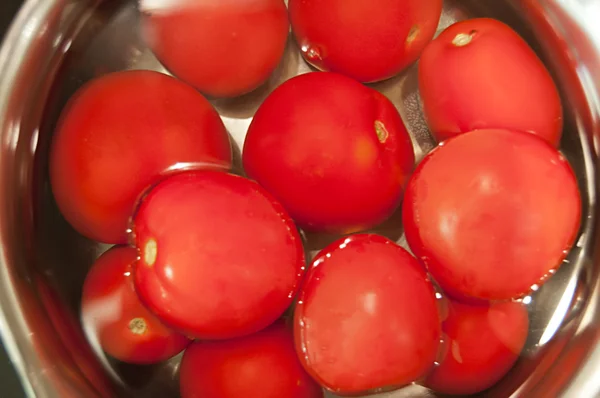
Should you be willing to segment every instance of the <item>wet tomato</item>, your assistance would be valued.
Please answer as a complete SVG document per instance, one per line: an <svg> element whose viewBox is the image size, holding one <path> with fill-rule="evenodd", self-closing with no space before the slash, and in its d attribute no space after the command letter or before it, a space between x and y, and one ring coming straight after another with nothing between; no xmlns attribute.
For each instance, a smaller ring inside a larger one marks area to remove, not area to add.
<svg viewBox="0 0 600 398"><path fill-rule="evenodd" d="M169 76L151 71L127 71L106 75L89 82L74 95L63 112L53 140L50 156L50 179L57 204L67 221L80 233L95 240L108 243L126 243L128 224L138 196L168 168L181 163L196 163L229 169L231 162L231 149L228 135L219 116L207 100L190 87Z"/></svg>
<svg viewBox="0 0 600 398"><path fill-rule="evenodd" d="M113 357L123 362L139 364L151 364L165 360L179 353L191 342L188 338L169 329L165 326L142 305L135 291L131 266L137 261L137 251L132 247L116 246L101 255L91 268L84 283L82 299L82 320L89 338L93 341L98 341L103 350Z"/></svg>
<svg viewBox="0 0 600 398"><path fill-rule="evenodd" d="M303 364L310 374L325 387L338 394L354 394L370 392L378 388L399 387L410 383L425 375L432 367L437 356L441 336L439 315L434 289L421 265L405 250L386 238L372 234L358 234L334 242L315 257L300 294L294 317L296 347Z"/></svg>
<svg viewBox="0 0 600 398"><path fill-rule="evenodd" d="M437 392L447 394L472 394L483 391L498 382L512 367L518 358L525 344L528 332L528 315L526 307L520 302L507 302L476 306L468 305L452 302L449 306L448 318L444 322L442 328L447 339L441 362L428 377L425 384Z"/></svg>
<svg viewBox="0 0 600 398"><path fill-rule="evenodd" d="M252 91L266 81L276 68L284 52L289 30L287 11L283 0L235 0L167 1L141 0L141 6L144 13L142 24L145 40L158 58L170 72L208 95L218 97L233 97Z"/></svg>
<svg viewBox="0 0 600 398"><path fill-rule="evenodd" d="M290 18L292 29L305 60L319 69L341 73L362 82L372 82L382 80L396 75L416 60L426 45L434 36L442 10L442 0L380 0L375 4L369 0L289 0Z"/></svg>
<svg viewBox="0 0 600 398"><path fill-rule="evenodd" d="M452 136L476 129L493 128L503 128L533 133L545 139L553 145L558 146L562 134L563 112L559 94L550 74L536 54L518 34L502 22L491 19L481 18L459 22L449 27L425 48L419 62L419 86L425 117L434 136L440 142Z"/></svg>
<svg viewBox="0 0 600 398"><path fill-rule="evenodd" d="M282 84L263 102L250 125L243 149L243 163L246 173L262 185L280 201L299 225L307 230L348 233L369 228L385 220L400 204L405 183L414 166L414 155L411 140L398 112L390 101L378 92L342 75L326 72L312 72L295 77Z"/></svg>
<svg viewBox="0 0 600 398"><path fill-rule="evenodd" d="M149 308L168 324L194 337L205 339L231 338L255 332L274 322L292 302L305 266L304 254L301 239L292 221L282 207L255 182L228 173L213 171L183 172L169 177L152 189L144 199L134 220L135 240L142 256L135 269L135 280L138 293Z"/></svg>
<svg viewBox="0 0 600 398"><path fill-rule="evenodd" d="M323 398L323 391L303 369L295 352L291 330L280 320L266 329L252 335L230 340L196 342L187 349L182 360L180 371L181 394L183 398Z"/></svg>
<svg viewBox="0 0 600 398"><path fill-rule="evenodd" d="M543 140L531 134L504 130L478 130L453 137L429 153L419 165L408 184L403 209L403 223L407 240L413 252L424 262L435 279L446 292L481 299L507 299L527 293L532 285L539 284L557 268L574 242L580 225L581 203L577 182L569 163L558 151Z"/></svg>

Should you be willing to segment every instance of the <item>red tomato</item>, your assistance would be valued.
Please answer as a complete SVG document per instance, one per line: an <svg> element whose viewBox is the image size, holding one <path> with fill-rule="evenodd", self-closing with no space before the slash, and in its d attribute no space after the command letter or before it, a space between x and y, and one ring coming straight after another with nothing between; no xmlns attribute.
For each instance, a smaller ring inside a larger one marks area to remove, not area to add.
<svg viewBox="0 0 600 398"><path fill-rule="evenodd" d="M295 352L291 330L282 322L277 323L255 334L231 340L207 342L196 342L186 350L180 368L180 377L181 393L183 398L322 398L324 392L308 375L302 367Z"/></svg>
<svg viewBox="0 0 600 398"><path fill-rule="evenodd" d="M82 319L85 327L98 339L101 346L108 354L123 362L142 364L150 364L165 360L179 353L190 343L189 339L167 328L142 305L135 291L132 273L132 266L137 260L137 252L134 248L115 246L99 257L90 270L84 283L82 301Z"/></svg>
<svg viewBox="0 0 600 398"><path fill-rule="evenodd" d="M125 243L131 215L138 197L146 188L157 180L165 170L179 163L190 163L210 165L226 168L231 167L231 149L228 135L222 122L210 103L192 88L166 75L150 71L128 71L115 73L98 78L81 88L72 98L63 113L54 137L50 155L50 178L55 199L63 215L76 230L92 239L109 243Z"/></svg>
<svg viewBox="0 0 600 398"><path fill-rule="evenodd" d="M419 62L419 86L425 117L435 138L441 141L458 134L477 129L492 128L503 128L528 132L541 136L553 145L558 146L562 132L563 114L561 102L557 89L548 71L535 53L521 37L508 26L496 20L483 18L463 21L450 26L425 48Z"/></svg>
<svg viewBox="0 0 600 398"><path fill-rule="evenodd" d="M257 184L241 177L214 171L183 172L168 178L153 188L143 201L135 218L134 229L136 243L142 256L135 269L135 280L138 293L146 304L168 324L195 337L205 339L231 338L255 332L274 322L291 304L305 267L304 253L301 239L292 221L281 206Z"/></svg>
<svg viewBox="0 0 600 398"><path fill-rule="evenodd" d="M266 81L277 66L283 55L289 30L286 6L282 0L223 0L179 1L177 6L162 1L156 9L152 0L141 0L142 10L147 11L141 21L145 39L157 57L173 74L209 95L219 97L233 97L252 91Z"/></svg>
<svg viewBox="0 0 600 398"><path fill-rule="evenodd" d="M363 82L372 82L382 80L396 75L416 60L426 45L434 36L442 10L442 0L379 0L375 3L371 0L289 0L289 9L292 28L305 60L319 69L341 73Z"/></svg>
<svg viewBox="0 0 600 398"><path fill-rule="evenodd" d="M447 394L473 394L484 390L494 385L512 368L523 348L528 334L528 314L524 305L516 302L507 302L481 306L473 306L452 302L449 307L449 316L444 322L442 328L447 337L443 362L427 378L426 385L437 392Z"/></svg>
<svg viewBox="0 0 600 398"><path fill-rule="evenodd" d="M429 153L419 165L408 184L403 210L403 223L407 240L414 254L422 259L435 279L445 291L481 299L507 299L527 293L532 285L541 283L552 271L558 267L573 243L580 225L581 203L577 182L568 162L557 150L541 139L531 134L504 130L479 130L453 137Z"/></svg>
<svg viewBox="0 0 600 398"><path fill-rule="evenodd" d="M354 394L372 392L377 388L399 387L410 383L421 377L431 369L437 356L441 334L439 316L434 289L422 267L407 251L386 238L372 234L359 234L334 242L318 254L313 263L299 297L294 320L297 351L303 364L310 374L329 390L341 394Z"/></svg>
<svg viewBox="0 0 600 398"><path fill-rule="evenodd" d="M366 229L380 223L390 216L400 203L405 183L414 165L414 155L411 140L398 112L390 101L378 92L342 75L324 72L314 72L295 77L280 85L264 102L258 110L249 128L243 150L243 164L248 176L256 180L281 201L298 224L307 230L348 233Z"/></svg>

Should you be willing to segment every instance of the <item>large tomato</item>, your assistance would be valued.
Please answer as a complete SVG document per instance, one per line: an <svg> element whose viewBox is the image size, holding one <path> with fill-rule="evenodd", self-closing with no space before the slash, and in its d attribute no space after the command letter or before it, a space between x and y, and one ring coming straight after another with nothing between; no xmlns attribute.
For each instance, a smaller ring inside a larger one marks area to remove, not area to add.
<svg viewBox="0 0 600 398"><path fill-rule="evenodd" d="M362 82L372 82L382 80L396 75L417 59L425 46L434 36L442 10L442 0L379 0L375 2L371 0L289 0L290 19L295 36L304 58L311 64L320 69L344 74Z"/></svg>
<svg viewBox="0 0 600 398"><path fill-rule="evenodd" d="M259 182L283 204L297 223L307 230L348 233L369 228L383 221L392 214L401 202L404 186L414 165L414 154L411 140L400 116L392 103L380 93L340 74L325 72L312 72L292 78L281 85L263 102L250 125L243 149L243 164L248 176Z"/></svg>
<svg viewBox="0 0 600 398"><path fill-rule="evenodd" d="M141 0L143 14L142 25L145 39L159 60L174 74L206 94L218 97L233 97L252 91L264 82L275 69L283 55L288 35L289 27L286 8L283 0L208 0L181 2L175 5L163 1Z"/></svg>
<svg viewBox="0 0 600 398"><path fill-rule="evenodd" d="M553 145L558 146L562 134L563 118L561 101L556 87L548 71L535 53L521 37L508 26L497 20L483 18L463 21L450 26L425 48L419 62L419 86L425 117L434 136L440 142L452 136L476 129L491 128L504 128L528 132L541 136Z"/></svg>
<svg viewBox="0 0 600 398"><path fill-rule="evenodd" d="M72 98L63 112L53 140L50 156L50 180L57 204L67 221L78 231L89 238L108 243L127 243L127 229L138 196L170 167L188 163L226 168L231 167L231 148L228 134L219 116L207 100L190 87L169 76L151 71L128 71L114 73L95 79L80 89Z"/></svg>
<svg viewBox="0 0 600 398"><path fill-rule="evenodd" d="M531 134L506 130L476 130L449 139L428 154L418 166L408 184L403 209L403 223L408 243L416 256L422 259L435 279L448 294L484 299L507 299L527 293L533 284L541 284L559 265L574 242L580 224L581 204L577 181L568 162L556 149L540 138Z"/></svg>

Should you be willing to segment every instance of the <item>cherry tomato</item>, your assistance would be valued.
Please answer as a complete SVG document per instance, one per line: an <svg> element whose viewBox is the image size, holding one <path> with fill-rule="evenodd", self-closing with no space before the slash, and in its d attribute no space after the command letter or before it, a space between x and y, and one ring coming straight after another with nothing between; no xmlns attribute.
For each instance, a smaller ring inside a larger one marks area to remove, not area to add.
<svg viewBox="0 0 600 398"><path fill-rule="evenodd" d="M102 348L110 355L123 362L139 364L148 364L160 362L178 354L191 342L188 338L169 329L165 326L143 306L135 292L132 273L132 266L137 260L137 251L132 247L116 246L101 255L91 268L84 283L82 299L82 319L85 327L90 330L93 337L97 337Z"/></svg>
<svg viewBox="0 0 600 398"><path fill-rule="evenodd" d="M319 69L345 74L361 82L373 82L382 80L396 75L416 60L426 45L434 36L442 10L442 0L379 0L375 3L369 0L289 0L290 19L295 36L305 60Z"/></svg>
<svg viewBox="0 0 600 398"><path fill-rule="evenodd" d="M419 62L419 86L425 117L435 138L441 141L458 134L477 129L492 128L502 128L530 132L544 138L554 146L558 146L562 134L563 112L558 91L548 71L535 53L521 37L508 26L497 20L482 18L459 22L449 27L425 48Z"/></svg>
<svg viewBox="0 0 600 398"><path fill-rule="evenodd" d="M266 81L277 66L283 55L289 30L286 6L282 0L210 0L181 2L177 5L171 5L167 2L154 2L150 0L142 0L141 4L144 14L142 24L145 40L161 62L174 74L206 94L218 97L233 97L252 91Z"/></svg>
<svg viewBox="0 0 600 398"><path fill-rule="evenodd" d="M143 201L135 218L134 229L136 243L141 253L141 259L136 265L135 280L138 293L146 304L168 324L194 337L205 339L232 338L255 332L274 322L291 304L305 267L304 253L300 237L292 221L281 206L255 182L223 172L211 171L183 172L169 177L152 189Z"/></svg>
<svg viewBox="0 0 600 398"><path fill-rule="evenodd" d="M303 369L295 352L291 330L280 321L257 333L232 340L196 342L187 349L182 360L180 371L181 395L185 398L323 398L323 391Z"/></svg>
<svg viewBox="0 0 600 398"><path fill-rule="evenodd" d="M442 363L428 377L425 384L437 392L448 394L472 394L483 391L498 382L512 367L518 358L525 344L528 332L528 314L524 304L516 302L507 302L477 306L468 305L452 302L449 306L449 316L444 322L442 328L447 337Z"/></svg>
<svg viewBox="0 0 600 398"><path fill-rule="evenodd" d="M335 393L346 394L368 393L380 388L399 387L410 383L421 377L432 368L437 355L441 336L439 315L434 289L422 267L407 251L386 238L372 234L358 234L334 242L315 257L299 297L294 320L297 351L303 364L310 374L324 386Z"/></svg>
<svg viewBox="0 0 600 398"><path fill-rule="evenodd" d="M128 224L138 196L166 170L174 165L188 163L201 164L224 168L231 167L231 149L228 135L219 116L207 100L190 87L166 75L150 71L125 71L111 74L95 79L80 89L72 98L63 113L54 137L50 155L50 176L53 192L59 208L66 219L80 233L92 239L108 243L126 243Z"/></svg>
<svg viewBox="0 0 600 398"><path fill-rule="evenodd" d="M314 72L297 76L280 85L264 102L258 110L249 128L243 150L243 164L248 176L260 183L283 204L297 223L306 230L349 233L369 228L387 219L400 204L405 183L414 166L414 154L411 140L398 112L390 101L378 92L342 75L325 72Z"/></svg>
<svg viewBox="0 0 600 398"><path fill-rule="evenodd" d="M531 134L504 130L478 130L453 137L429 153L419 165L408 184L403 210L403 223L407 240L412 250L427 266L432 275L444 290L479 299L507 299L527 293L532 285L539 284L557 268L574 242L580 224L581 202L577 182L569 163L558 151L543 140Z"/></svg>

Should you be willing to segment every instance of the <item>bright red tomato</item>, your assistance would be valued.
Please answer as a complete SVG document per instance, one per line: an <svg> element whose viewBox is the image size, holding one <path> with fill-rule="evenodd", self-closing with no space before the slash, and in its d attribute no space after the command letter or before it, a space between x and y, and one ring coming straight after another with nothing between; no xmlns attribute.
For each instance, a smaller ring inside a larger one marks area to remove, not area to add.
<svg viewBox="0 0 600 398"><path fill-rule="evenodd" d="M236 339L212 342L196 342L186 350L180 368L180 377L181 393L183 398L322 398L324 392L303 369L295 352L291 330L283 322L279 322L257 333Z"/></svg>
<svg viewBox="0 0 600 398"><path fill-rule="evenodd" d="M169 329L165 326L143 306L135 292L132 271L132 266L137 260L137 252L134 248L115 246L99 257L90 270L84 283L82 299L82 321L92 337L97 338L104 351L120 361L138 364L150 364L165 360L181 352L190 342L188 338Z"/></svg>
<svg viewBox="0 0 600 398"><path fill-rule="evenodd" d="M419 62L419 86L425 117L434 136L440 142L452 136L476 129L491 128L503 128L533 133L542 137L553 145L558 146L562 134L563 114L559 93L549 73L537 55L519 35L508 26L496 20L483 18L466 20L450 26L425 48Z"/></svg>
<svg viewBox="0 0 600 398"><path fill-rule="evenodd" d="M512 368L523 348L527 338L529 321L526 307L520 302L508 302L479 306L473 306L452 302L449 306L449 316L444 322L442 328L447 338L442 362L428 377L425 384L437 392L447 394L473 394L484 390L494 385Z"/></svg>
<svg viewBox="0 0 600 398"><path fill-rule="evenodd" d="M527 293L533 284L541 284L551 271L557 268L574 242L580 224L581 204L577 181L568 162L558 151L543 140L531 134L504 130L478 130L451 138L428 154L419 165L408 184L403 209L403 223L407 240L413 252L424 262L435 279L446 292L482 299L507 299Z"/></svg>
<svg viewBox="0 0 600 398"><path fill-rule="evenodd" d="M289 30L286 6L282 0L205 0L197 1L159 2L151 0L142 0L141 4L144 14L142 24L145 39L157 57L173 74L194 86L204 93L215 97L232 97L250 92L266 81L277 66L284 52Z"/></svg>
<svg viewBox="0 0 600 398"><path fill-rule="evenodd" d="M138 293L146 304L168 324L194 337L205 339L231 338L255 332L274 322L291 304L305 267L304 253L301 239L292 221L282 207L256 183L238 176L216 171L183 172L168 178L154 187L144 199L134 220L134 235L141 257L135 269L135 280Z"/></svg>
<svg viewBox="0 0 600 398"><path fill-rule="evenodd" d="M370 0L289 0L290 21L297 41L305 60L319 69L341 73L363 82L372 82L382 80L396 75L416 60L426 45L434 36L442 10L442 0L379 0L375 3Z"/></svg>
<svg viewBox="0 0 600 398"><path fill-rule="evenodd" d="M399 114L392 103L380 93L342 75L324 72L314 72L298 76L283 83L263 102L250 125L243 149L243 164L248 176L254 179L280 200L297 223L306 230L349 233L369 228L387 219L400 204L405 183L414 165L414 155L411 140Z"/></svg>
<svg viewBox="0 0 600 398"><path fill-rule="evenodd" d="M303 364L310 374L324 386L336 393L345 394L367 393L379 388L398 387L411 383L421 377L431 369L437 356L441 336L439 315L434 289L421 265L405 250L386 238L372 234L358 234L333 243L318 254L313 263L299 297L294 320L297 351Z"/></svg>
<svg viewBox="0 0 600 398"><path fill-rule="evenodd" d="M129 223L138 196L169 168L177 164L190 163L208 165L228 169L231 165L231 148L228 134L219 116L207 100L190 87L169 76L151 71L128 71L115 73L95 79L80 89L72 98L64 110L53 140L50 156L50 179L57 204L67 221L80 233L92 239L108 243L126 243Z"/></svg>

